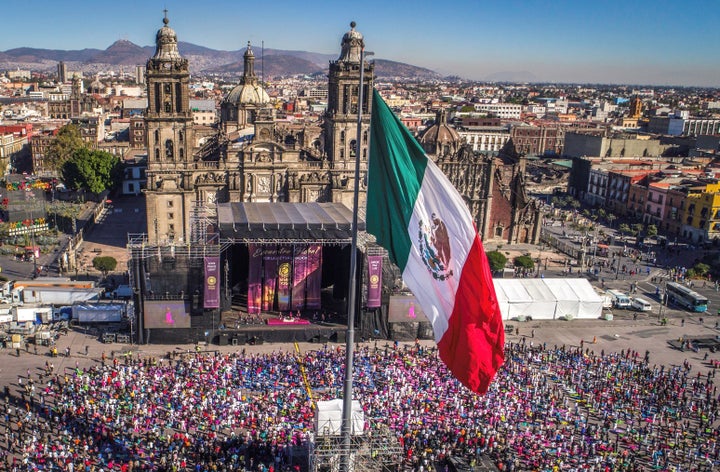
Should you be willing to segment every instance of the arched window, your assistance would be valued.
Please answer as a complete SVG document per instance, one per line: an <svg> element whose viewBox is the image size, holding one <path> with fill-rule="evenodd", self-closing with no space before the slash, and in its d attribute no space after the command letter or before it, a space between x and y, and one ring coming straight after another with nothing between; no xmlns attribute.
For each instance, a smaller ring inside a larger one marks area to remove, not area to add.
<svg viewBox="0 0 720 472"><path fill-rule="evenodd" d="M160 138L159 130L155 130L154 134L155 136L155 141L156 143L159 142Z"/></svg>
<svg viewBox="0 0 720 472"><path fill-rule="evenodd" d="M503 233L503 227L499 226L495 228L495 236L498 237L502 237Z"/></svg>
<svg viewBox="0 0 720 472"><path fill-rule="evenodd" d="M345 131L341 131L340 134L340 143L344 143L345 141Z"/></svg>
<svg viewBox="0 0 720 472"><path fill-rule="evenodd" d="M158 161L160 160L160 151L157 147L155 150L155 160Z"/></svg>
<svg viewBox="0 0 720 472"><path fill-rule="evenodd" d="M351 140L350 145L350 154L349 152L350 157L355 157L356 155L356 146L357 144L356 140Z"/></svg>
<svg viewBox="0 0 720 472"><path fill-rule="evenodd" d="M180 160L184 160L184 150L185 149L181 148L179 150L179 156Z"/></svg>
<svg viewBox="0 0 720 472"><path fill-rule="evenodd" d="M182 143L184 142L184 132L181 130L180 129L178 136L179 142Z"/></svg>
<svg viewBox="0 0 720 472"><path fill-rule="evenodd" d="M363 158L367 158L367 148L363 148Z"/></svg>
<svg viewBox="0 0 720 472"><path fill-rule="evenodd" d="M165 146L166 158L170 159L174 159L174 148L172 140L169 139L165 141Z"/></svg>
<svg viewBox="0 0 720 472"><path fill-rule="evenodd" d="M368 133L366 129L363 133L363 136L362 140L363 144L367 144L368 140Z"/></svg>

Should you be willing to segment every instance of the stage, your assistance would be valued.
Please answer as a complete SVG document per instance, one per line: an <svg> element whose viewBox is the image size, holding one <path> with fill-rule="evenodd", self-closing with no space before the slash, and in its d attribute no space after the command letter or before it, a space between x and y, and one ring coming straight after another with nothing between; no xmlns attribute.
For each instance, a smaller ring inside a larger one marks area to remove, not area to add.
<svg viewBox="0 0 720 472"><path fill-rule="evenodd" d="M322 343L331 342L345 343L347 329L343 319L334 316L325 321L308 316L293 318L292 322L285 322L281 313L266 313L253 315L233 310L222 313L220 317L203 317L206 324L202 327L180 328L157 330L148 330L148 342L160 344L181 344L201 342L209 342L216 345L238 345L272 343L312 342Z"/></svg>

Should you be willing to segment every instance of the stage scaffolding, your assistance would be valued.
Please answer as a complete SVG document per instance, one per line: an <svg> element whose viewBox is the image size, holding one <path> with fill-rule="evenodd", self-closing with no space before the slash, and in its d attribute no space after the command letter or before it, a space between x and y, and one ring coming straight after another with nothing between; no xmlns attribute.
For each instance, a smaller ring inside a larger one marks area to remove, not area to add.
<svg viewBox="0 0 720 472"><path fill-rule="evenodd" d="M403 456L403 450L396 435L384 424L371 420L369 429L361 434L351 436L350 455L350 470L354 472L387 471L395 471L399 469ZM321 435L315 437L314 442L310 442L309 461L309 472L339 472L342 454L345 452L341 435Z"/></svg>

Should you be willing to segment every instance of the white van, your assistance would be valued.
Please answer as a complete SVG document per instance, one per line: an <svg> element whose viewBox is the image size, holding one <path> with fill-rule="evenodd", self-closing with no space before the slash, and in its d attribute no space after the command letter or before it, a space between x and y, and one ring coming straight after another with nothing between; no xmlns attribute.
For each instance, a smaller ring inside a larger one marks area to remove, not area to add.
<svg viewBox="0 0 720 472"><path fill-rule="evenodd" d="M644 299L635 297L634 299L633 297L631 304L632 308L636 310L637 311L651 311L652 307L650 303Z"/></svg>
<svg viewBox="0 0 720 472"><path fill-rule="evenodd" d="M623 309L627 309L631 308L631 300L627 295L622 292L614 290L608 290L607 293L611 298L612 302L614 308Z"/></svg>

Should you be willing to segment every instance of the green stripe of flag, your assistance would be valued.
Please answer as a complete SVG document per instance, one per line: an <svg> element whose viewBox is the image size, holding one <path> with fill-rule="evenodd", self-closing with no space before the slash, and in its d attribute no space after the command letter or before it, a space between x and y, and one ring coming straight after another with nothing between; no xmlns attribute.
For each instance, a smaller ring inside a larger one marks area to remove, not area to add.
<svg viewBox="0 0 720 472"><path fill-rule="evenodd" d="M367 198L367 231L375 236L379 244L387 249L391 259L401 270L405 268L411 248L411 240L408 231L408 226L422 183L428 161L423 149L382 99L377 90L373 90L373 96Z"/></svg>

